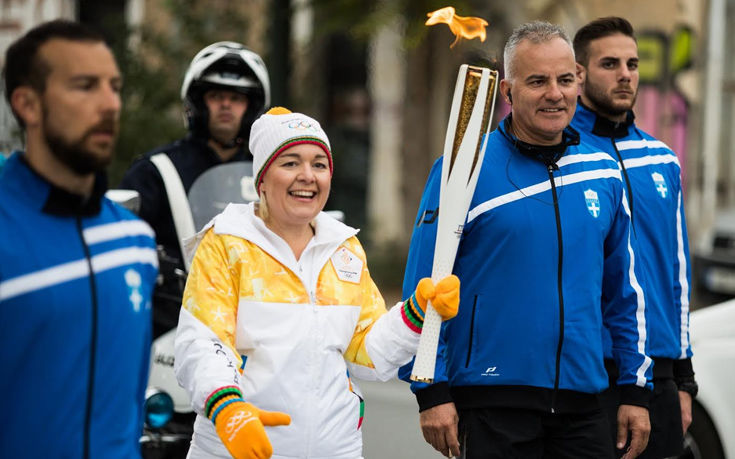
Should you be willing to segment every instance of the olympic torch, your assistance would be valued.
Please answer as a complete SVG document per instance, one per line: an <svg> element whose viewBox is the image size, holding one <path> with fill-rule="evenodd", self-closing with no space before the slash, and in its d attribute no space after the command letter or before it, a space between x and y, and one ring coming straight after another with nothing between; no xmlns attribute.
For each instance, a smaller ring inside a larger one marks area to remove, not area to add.
<svg viewBox="0 0 735 459"><path fill-rule="evenodd" d="M496 71L484 68L465 65L460 67L453 98L444 146L435 250L431 277L434 283L452 273L459 242L482 164L488 134L490 130L497 88L498 75ZM419 345L410 380L429 383L433 382L439 336L441 329L441 318L429 302L426 311Z"/></svg>

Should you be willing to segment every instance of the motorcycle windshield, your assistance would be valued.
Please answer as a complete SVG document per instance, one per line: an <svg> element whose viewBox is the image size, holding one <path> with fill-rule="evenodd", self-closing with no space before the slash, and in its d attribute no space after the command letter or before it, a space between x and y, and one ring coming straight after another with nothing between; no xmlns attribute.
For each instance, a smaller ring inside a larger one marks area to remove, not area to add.
<svg viewBox="0 0 735 459"><path fill-rule="evenodd" d="M252 161L240 161L218 165L211 168L200 175L194 182L189 190L188 198L196 231L199 230L215 216L223 211L228 203L246 203L258 200L258 196L254 187Z"/></svg>

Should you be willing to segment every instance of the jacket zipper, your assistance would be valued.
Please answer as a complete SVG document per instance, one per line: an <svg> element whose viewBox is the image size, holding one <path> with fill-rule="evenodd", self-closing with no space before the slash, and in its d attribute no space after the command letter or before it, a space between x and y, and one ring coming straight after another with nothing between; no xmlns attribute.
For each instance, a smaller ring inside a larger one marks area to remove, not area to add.
<svg viewBox="0 0 735 459"><path fill-rule="evenodd" d="M628 201L630 213L631 223L634 231L635 227L633 224L633 193L632 188L628 174L621 155L616 145L614 137L611 137L610 140L614 149L622 171L623 175L625 179L625 183L628 196Z"/></svg>
<svg viewBox="0 0 735 459"><path fill-rule="evenodd" d="M471 356L473 339L474 325L475 316L476 312L477 300L477 296L475 294L472 309L471 319L470 326L470 331L468 347L465 368L468 368L469 366Z"/></svg>
<svg viewBox="0 0 735 459"><path fill-rule="evenodd" d="M564 304L562 286L563 248L562 231L558 197L554 178L553 171L559 167L554 164L549 164L547 168L552 191L556 222L558 250L558 261L557 284L559 300L559 337L556 355L554 388L552 393L551 408L551 413L555 413L556 407L556 400L559 387L561 355L564 337Z"/></svg>
<svg viewBox="0 0 735 459"><path fill-rule="evenodd" d="M298 267L298 276L305 288L309 300L309 304L312 312L312 316L316 316L316 301L315 292L316 288L312 291L311 287L313 272L309 271L309 278L308 282L304 282L304 276L303 269L300 264ZM312 439L314 422L307 422L306 447L307 457L311 455ZM307 413L312 411L314 396L315 386L310 386L308 390L306 397ZM316 363L315 350L315 343L312 342L312 348L309 355L309 371L314 372L313 367ZM310 339L317 340L317 330L313 328L316 321L315 317L312 328L313 333L310 333ZM316 287L316 282L313 283Z"/></svg>
<svg viewBox="0 0 735 459"><path fill-rule="evenodd" d="M90 434L94 387L95 359L96 349L97 333L98 309L95 277L91 260L91 254L88 246L84 238L81 218L77 217L76 222L78 231L82 244L89 271L89 275L91 302L91 315L90 354L88 384L87 400L85 413L83 458L88 459L90 456Z"/></svg>

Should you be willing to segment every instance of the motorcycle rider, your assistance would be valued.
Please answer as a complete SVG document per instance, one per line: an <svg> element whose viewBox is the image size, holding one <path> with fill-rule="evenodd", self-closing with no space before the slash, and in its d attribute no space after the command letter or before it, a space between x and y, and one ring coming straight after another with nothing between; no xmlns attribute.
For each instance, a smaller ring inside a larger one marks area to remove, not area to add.
<svg viewBox="0 0 735 459"><path fill-rule="evenodd" d="M270 85L267 69L260 56L239 43L224 41L211 44L203 49L193 58L185 75L181 90L181 98L184 104L188 133L186 137L148 152L131 165L118 187L139 191L141 199L140 216L153 227L159 248L163 281L156 290L154 299L153 330L154 339L176 326L178 318L183 288L183 274L187 266L182 256L181 239L193 235L194 231L189 205L183 194L188 193L196 179L210 168L226 163L252 160L246 143L253 122L270 104Z"/></svg>

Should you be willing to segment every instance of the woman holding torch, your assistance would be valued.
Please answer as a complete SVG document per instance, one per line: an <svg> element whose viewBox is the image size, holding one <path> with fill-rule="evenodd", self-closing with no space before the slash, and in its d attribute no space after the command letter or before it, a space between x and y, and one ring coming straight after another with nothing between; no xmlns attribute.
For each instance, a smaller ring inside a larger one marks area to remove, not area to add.
<svg viewBox="0 0 735 459"><path fill-rule="evenodd" d="M255 185L260 197L260 203L231 204L201 231L185 291L176 340L176 373L180 384L189 392L197 418L189 457L281 458L294 457L358 459L362 454L361 423L365 404L352 378L388 380L416 353L428 300L445 320L457 314L460 281L452 275L435 284L428 278L420 280L413 296L386 312L384 300L370 276L365 255L354 230L321 212L329 195L332 172L332 157L328 138L316 119L278 107L262 116L253 124L249 147L254 156Z"/></svg>

